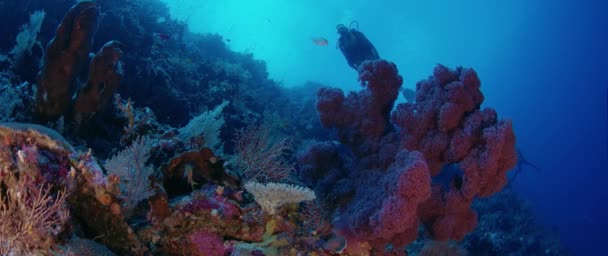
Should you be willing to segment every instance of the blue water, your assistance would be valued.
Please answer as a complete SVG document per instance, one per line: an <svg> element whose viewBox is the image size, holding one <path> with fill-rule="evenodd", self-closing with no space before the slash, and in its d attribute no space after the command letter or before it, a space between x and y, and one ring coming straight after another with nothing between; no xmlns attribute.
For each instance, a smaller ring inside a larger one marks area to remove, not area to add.
<svg viewBox="0 0 608 256"><path fill-rule="evenodd" d="M474 0L461 1L333 0L285 1L267 0L245 1L234 0L210 1L167 0L174 16L187 22L192 31L218 33L229 39L232 50L252 52L256 58L266 60L271 77L287 86L296 86L311 80L346 89L357 89L356 72L347 65L339 50L335 50L335 25L357 20L360 28L375 45L381 57L395 62L405 79L404 87L414 88L416 81L427 77L437 63L453 66L461 65L475 68L482 79L482 89L486 97L485 105L495 107L502 117L513 119L518 142L527 159L541 168L540 172L527 168L520 174L515 185L520 195L531 202L538 217L548 226L558 229L564 242L579 255L599 255L608 240L605 231L608 227L604 217L608 215L608 194L606 190L608 174L607 146L608 34L608 4L603 1L582 0L576 1L496 1ZM317 46L310 41L314 37L326 37L330 43L326 46Z"/></svg>

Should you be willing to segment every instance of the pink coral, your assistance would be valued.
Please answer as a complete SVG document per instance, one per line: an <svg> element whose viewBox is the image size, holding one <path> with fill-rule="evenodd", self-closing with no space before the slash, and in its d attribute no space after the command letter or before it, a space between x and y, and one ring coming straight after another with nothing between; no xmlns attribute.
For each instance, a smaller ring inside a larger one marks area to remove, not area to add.
<svg viewBox="0 0 608 256"><path fill-rule="evenodd" d="M319 89L317 107L322 124L326 127L337 129L342 145L321 143L312 146L299 156L301 163L301 176L314 187L321 197L334 198L336 219L333 224L338 232L349 240L350 251L368 250L366 246L375 253L388 253L384 248L389 243L395 248L408 244L416 238L419 219L427 228L436 240L461 239L477 225L477 215L470 207L472 200L477 197L488 196L500 190L506 182L506 171L513 167L516 161L515 138L510 121L499 120L495 110L488 108L479 110L484 98L480 90L481 83L474 70L460 68L452 70L440 65L436 67L431 77L418 83L415 103L401 103L390 113L402 80L394 64L383 60L364 63L360 71L360 78L365 90L344 95L340 89ZM444 168L448 181L432 183L429 177L443 174ZM456 174L450 174L447 166L456 166L459 170Z"/></svg>
<svg viewBox="0 0 608 256"><path fill-rule="evenodd" d="M439 241L452 240L459 240L463 239L465 235L473 230L477 223L477 214L470 208L471 200L463 197L459 192L455 191L446 192L439 186L434 186L432 196L419 207L418 214L422 222L427 224L427 227L430 231L434 239Z"/></svg>
<svg viewBox="0 0 608 256"><path fill-rule="evenodd" d="M193 197L191 201L181 207L179 211L186 213L192 213L192 214L204 212L210 212L214 210L218 210L220 214L224 217L229 218L237 218L242 214L240 209L238 205L232 201L227 199L223 194L219 194L214 191L210 189L207 191L197 191L193 193Z"/></svg>
<svg viewBox="0 0 608 256"><path fill-rule="evenodd" d="M362 136L378 138L384 135L389 125L389 114L398 95L398 91L402 83L402 77L398 74L397 67L393 63L383 60L377 61L367 61L361 64L360 69L359 79L362 85L368 89L358 92L354 92L345 97L343 91L339 89L322 88L318 92L318 98L317 107L322 124L327 127L334 127L339 129L341 139L356 139L356 137Z"/></svg>
<svg viewBox="0 0 608 256"><path fill-rule="evenodd" d="M493 109L478 110L484 98L479 88L480 83L475 72L471 69L464 69L450 70L440 65L434 70L434 76L417 84L417 102L413 104L406 103L398 105L396 110L392 114L392 122L401 128L402 145L411 150L421 150L424 154L433 175L438 174L441 168L447 163L463 161L472 151L474 147L487 145L492 136L497 137L505 137L492 143L502 143L493 147L505 149L493 151L487 158L492 159L506 158L499 161L505 163L500 171L491 171L499 175L504 174L508 168L503 167L514 161L515 149L509 145L514 142L514 136L507 136L513 133L509 121L497 122L496 113ZM484 129L497 126L504 127L490 135L483 136Z"/></svg>
<svg viewBox="0 0 608 256"><path fill-rule="evenodd" d="M439 65L434 72L434 76L418 83L417 100L416 104L400 104L392 116L394 123L402 128L402 145L411 150L420 150L424 155L432 175L438 175L445 164L455 163L463 171L462 184L436 190L419 213L425 224L430 227L436 239L460 239L476 225L476 214L469 208L473 197L488 196L500 190L506 183L506 172L513 167L516 162L515 137L510 121L499 121L495 110L489 108L478 110L484 98L480 90L480 83L475 72L471 69L451 70Z"/></svg>
<svg viewBox="0 0 608 256"><path fill-rule="evenodd" d="M373 236L376 240L387 241L392 241L393 245L398 246L403 246L415 240L417 234L418 218L416 214L418 205L424 201L429 197L431 192L430 187L431 179L428 173L428 169L423 157L419 152L407 152L403 151L396 156L397 160L396 167L400 172L396 178L395 191L383 200L382 207L378 213L370 217L370 224L373 228ZM384 243L374 247L380 248Z"/></svg>
<svg viewBox="0 0 608 256"><path fill-rule="evenodd" d="M221 256L225 254L226 248L224 247L224 243L223 238L219 235L206 230L199 230L189 235L189 239L192 246L191 255L200 256Z"/></svg>

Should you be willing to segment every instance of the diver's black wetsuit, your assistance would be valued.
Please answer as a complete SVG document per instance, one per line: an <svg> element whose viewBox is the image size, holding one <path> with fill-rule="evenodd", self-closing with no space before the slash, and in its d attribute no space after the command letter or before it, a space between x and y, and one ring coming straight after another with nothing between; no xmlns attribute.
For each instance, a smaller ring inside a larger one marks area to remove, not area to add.
<svg viewBox="0 0 608 256"><path fill-rule="evenodd" d="M339 38L338 45L341 51L345 57L349 65L357 71L359 66L364 60L374 60L380 58L375 48L370 41L366 38L364 34L357 30L353 29L349 29L347 33L344 34Z"/></svg>

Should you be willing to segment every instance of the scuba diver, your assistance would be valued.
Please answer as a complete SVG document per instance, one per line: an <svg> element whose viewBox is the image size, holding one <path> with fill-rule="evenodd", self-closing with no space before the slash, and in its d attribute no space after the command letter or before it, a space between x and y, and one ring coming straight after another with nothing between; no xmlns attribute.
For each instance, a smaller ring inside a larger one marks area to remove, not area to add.
<svg viewBox="0 0 608 256"><path fill-rule="evenodd" d="M375 60L380 58L375 48L369 40L365 36L365 35L358 30L358 23L352 21L350 29L342 24L337 25L336 29L340 37L337 45L345 57L349 65L356 70L358 70L359 65L366 60ZM352 28L353 23L357 24L357 29Z"/></svg>

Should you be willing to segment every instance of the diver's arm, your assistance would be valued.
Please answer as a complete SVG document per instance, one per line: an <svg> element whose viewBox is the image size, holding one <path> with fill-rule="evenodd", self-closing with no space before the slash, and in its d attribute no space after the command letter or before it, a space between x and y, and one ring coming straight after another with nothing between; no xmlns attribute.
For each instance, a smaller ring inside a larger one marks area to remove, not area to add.
<svg viewBox="0 0 608 256"><path fill-rule="evenodd" d="M380 57L376 49L373 45L370 44L372 49L373 54L379 59L380 59Z"/></svg>
<svg viewBox="0 0 608 256"><path fill-rule="evenodd" d="M340 50L346 59L348 64L352 67L356 69L356 68L352 62L352 58L350 54L345 50L344 45L340 40L338 44L338 46Z"/></svg>
<svg viewBox="0 0 608 256"><path fill-rule="evenodd" d="M343 54L345 53L345 51L344 46L342 42L340 40L337 45L337 49L338 47Z"/></svg>

